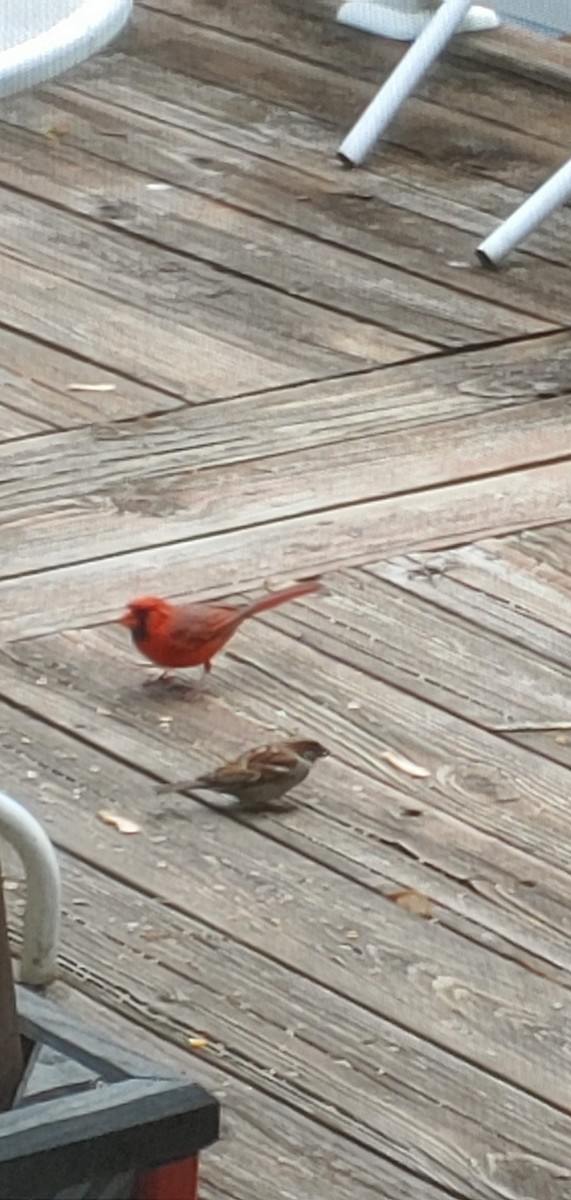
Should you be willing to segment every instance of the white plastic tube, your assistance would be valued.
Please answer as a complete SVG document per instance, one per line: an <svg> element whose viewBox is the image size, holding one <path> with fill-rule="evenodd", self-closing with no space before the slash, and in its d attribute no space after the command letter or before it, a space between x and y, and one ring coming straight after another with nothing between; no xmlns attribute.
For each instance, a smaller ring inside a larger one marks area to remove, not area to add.
<svg viewBox="0 0 571 1200"><path fill-rule="evenodd" d="M345 163L352 166L361 164L392 120L401 106L441 53L464 18L471 4L471 0L444 0L432 19L425 27L341 145L338 154Z"/></svg>
<svg viewBox="0 0 571 1200"><path fill-rule="evenodd" d="M60 924L61 886L58 862L51 843L42 827L22 805L0 791L0 834L14 849L21 859L26 872L27 893L20 974L21 982L36 986L46 985L55 978Z"/></svg>
<svg viewBox="0 0 571 1200"><path fill-rule="evenodd" d="M20 0L0 0L0 96L7 96L24 90L55 77L99 51L123 28L131 13L133 0Z"/></svg>
<svg viewBox="0 0 571 1200"><path fill-rule="evenodd" d="M571 159L570 159L517 209L510 217L479 245L476 252L483 265L491 267L498 265L504 257L558 208L562 206L571 196Z"/></svg>

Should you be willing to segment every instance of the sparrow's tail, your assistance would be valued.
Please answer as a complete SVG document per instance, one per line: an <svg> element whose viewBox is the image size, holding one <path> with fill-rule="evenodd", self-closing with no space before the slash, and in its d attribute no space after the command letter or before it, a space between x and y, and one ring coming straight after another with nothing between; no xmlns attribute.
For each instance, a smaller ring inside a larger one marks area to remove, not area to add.
<svg viewBox="0 0 571 1200"><path fill-rule="evenodd" d="M206 774L201 776L185 779L175 781L172 783L161 785L155 790L157 795L197 789L207 789L217 791L224 791L217 780L214 775Z"/></svg>
<svg viewBox="0 0 571 1200"><path fill-rule="evenodd" d="M156 788L156 794L158 795L172 793L180 791L185 791L193 788L199 785L201 781L195 778L176 781L162 785Z"/></svg>

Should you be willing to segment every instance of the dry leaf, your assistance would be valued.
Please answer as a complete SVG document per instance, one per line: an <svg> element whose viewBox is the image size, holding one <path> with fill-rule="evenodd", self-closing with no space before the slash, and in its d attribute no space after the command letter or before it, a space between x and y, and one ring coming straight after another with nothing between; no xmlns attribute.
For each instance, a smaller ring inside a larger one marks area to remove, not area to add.
<svg viewBox="0 0 571 1200"><path fill-rule="evenodd" d="M410 913L427 919L433 915L433 902L426 896L412 889L405 889L389 894L387 898L405 909Z"/></svg>
<svg viewBox="0 0 571 1200"><path fill-rule="evenodd" d="M196 1050L202 1050L208 1048L209 1042L205 1037L201 1036L195 1036L188 1039L188 1044L191 1049Z"/></svg>
<svg viewBox="0 0 571 1200"><path fill-rule="evenodd" d="M112 392L116 390L116 385L111 383L90 384L78 383L72 383L68 385L66 390L78 392L97 392L101 393L106 392Z"/></svg>
<svg viewBox="0 0 571 1200"><path fill-rule="evenodd" d="M44 136L49 139L56 141L70 133L70 126L67 122L61 121L54 124L46 129Z"/></svg>
<svg viewBox="0 0 571 1200"><path fill-rule="evenodd" d="M100 810L97 815L102 822L106 824L114 827L122 834L135 834L140 832L140 826L130 819L121 816L109 810Z"/></svg>
<svg viewBox="0 0 571 1200"><path fill-rule="evenodd" d="M430 776L431 772L426 768L410 761L405 757L391 750L382 751L381 757L396 769L415 778L426 778Z"/></svg>

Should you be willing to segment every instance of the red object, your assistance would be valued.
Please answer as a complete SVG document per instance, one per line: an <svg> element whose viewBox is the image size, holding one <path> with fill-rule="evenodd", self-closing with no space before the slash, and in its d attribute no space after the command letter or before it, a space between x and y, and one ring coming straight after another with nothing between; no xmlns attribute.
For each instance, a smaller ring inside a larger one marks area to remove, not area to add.
<svg viewBox="0 0 571 1200"><path fill-rule="evenodd" d="M136 1181L133 1200L198 1200L198 1155L186 1159L170 1163L153 1170L148 1170L139 1174Z"/></svg>
<svg viewBox="0 0 571 1200"><path fill-rule="evenodd" d="M272 593L256 601L241 606L199 602L176 605L157 597L142 597L129 603L125 613L118 622L130 630L134 643L142 654L158 666L172 669L202 666L209 672L212 657L220 651L244 620L302 596L320 590L320 581L313 579Z"/></svg>

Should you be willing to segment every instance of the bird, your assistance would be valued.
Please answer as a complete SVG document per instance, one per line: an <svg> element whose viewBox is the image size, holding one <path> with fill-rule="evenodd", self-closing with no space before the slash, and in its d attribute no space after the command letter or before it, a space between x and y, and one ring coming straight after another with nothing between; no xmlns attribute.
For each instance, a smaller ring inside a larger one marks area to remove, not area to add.
<svg viewBox="0 0 571 1200"><path fill-rule="evenodd" d="M284 795L304 780L316 760L328 756L330 752L320 742L310 739L293 739L247 751L235 759L210 772L191 779L183 779L156 788L157 794L198 789L210 790L232 796L237 800L237 808L248 811L258 811L270 807Z"/></svg>
<svg viewBox="0 0 571 1200"><path fill-rule="evenodd" d="M267 610L304 595L321 590L320 580L314 578L268 594L253 602L240 605L206 602L194 602L174 604L163 598L147 596L129 602L125 614L119 618L118 623L130 630L133 642L139 651L153 663L166 669L159 679L168 679L169 669L203 666L206 673L210 672L212 660L245 620Z"/></svg>

